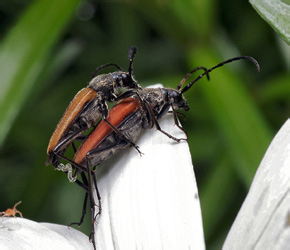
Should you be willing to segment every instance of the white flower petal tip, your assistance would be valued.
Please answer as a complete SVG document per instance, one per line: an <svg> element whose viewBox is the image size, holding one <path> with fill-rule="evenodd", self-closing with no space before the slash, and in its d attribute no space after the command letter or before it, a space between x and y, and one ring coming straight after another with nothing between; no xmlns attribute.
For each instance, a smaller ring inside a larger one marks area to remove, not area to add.
<svg viewBox="0 0 290 250"><path fill-rule="evenodd" d="M82 233L72 228L67 228L69 227L61 225L46 223L39 223L23 218L1 218L0 221L0 249L3 250L9 249L13 250L22 249L41 249L45 250L58 249L84 249L93 249L92 245L89 241L88 237Z"/></svg>
<svg viewBox="0 0 290 250"><path fill-rule="evenodd" d="M126 149L99 166L97 175L99 188L102 199L102 213L98 218L95 237L97 249L205 249L203 230L200 205L194 172L188 145L186 141L176 142L154 129L144 131L137 144L144 155L140 156L134 148ZM184 133L175 125L171 113L160 119L160 125L162 129L178 138L185 138Z"/></svg>
<svg viewBox="0 0 290 250"><path fill-rule="evenodd" d="M289 249L290 243L290 120L288 120L276 135L268 149L257 171L249 192L228 235L223 246L223 250L248 249Z"/></svg>

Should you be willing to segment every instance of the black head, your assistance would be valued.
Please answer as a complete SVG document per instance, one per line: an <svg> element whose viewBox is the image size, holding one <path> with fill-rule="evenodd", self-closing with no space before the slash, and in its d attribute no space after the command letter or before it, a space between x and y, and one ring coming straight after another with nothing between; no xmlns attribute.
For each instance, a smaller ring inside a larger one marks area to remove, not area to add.
<svg viewBox="0 0 290 250"><path fill-rule="evenodd" d="M186 111L190 110L189 109L189 107L186 101L180 91L178 91L173 89L161 88L163 95L166 102L167 103L177 109L183 109Z"/></svg>
<svg viewBox="0 0 290 250"><path fill-rule="evenodd" d="M181 92L174 90L172 90L168 96L168 98L170 102L171 103L172 103L175 108L180 109L185 109L183 110L187 111L189 110L189 106L185 99L184 98Z"/></svg>
<svg viewBox="0 0 290 250"><path fill-rule="evenodd" d="M137 83L133 76L126 72L114 72L113 74L112 72L112 76L116 85L117 86L123 88L138 89L142 89Z"/></svg>

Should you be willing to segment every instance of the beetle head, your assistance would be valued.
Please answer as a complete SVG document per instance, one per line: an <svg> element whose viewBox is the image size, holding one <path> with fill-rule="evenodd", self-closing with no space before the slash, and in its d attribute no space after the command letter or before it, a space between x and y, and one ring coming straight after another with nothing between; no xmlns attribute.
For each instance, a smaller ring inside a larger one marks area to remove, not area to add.
<svg viewBox="0 0 290 250"><path fill-rule="evenodd" d="M167 98L168 102L174 106L175 108L180 109L185 109L183 110L187 111L189 110L189 106L188 104L181 93L181 92L178 91L173 89L169 89L168 91L167 89Z"/></svg>

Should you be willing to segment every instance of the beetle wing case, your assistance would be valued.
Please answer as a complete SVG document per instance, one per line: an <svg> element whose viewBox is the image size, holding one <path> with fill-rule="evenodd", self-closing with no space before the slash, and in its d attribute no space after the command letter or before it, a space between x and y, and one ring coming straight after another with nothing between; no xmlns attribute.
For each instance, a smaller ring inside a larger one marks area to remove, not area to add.
<svg viewBox="0 0 290 250"><path fill-rule="evenodd" d="M121 149L125 147L129 146L129 143L113 131L112 127L102 120L96 128L92 132L82 144L79 148L75 155L74 160L78 164L85 165L87 155L90 155L89 160L89 165L94 166L99 164L103 161L107 159ZM125 137L128 140L132 141L136 141L141 132L142 128L143 116L143 112L142 107L139 101L133 98L126 98L118 104L113 107L109 113L108 120L113 126L117 128L121 135Z"/></svg>
<svg viewBox="0 0 290 250"><path fill-rule="evenodd" d="M91 102L97 97L97 93L93 90L90 88L83 88L76 94L74 98L70 103L61 119L58 124L49 142L47 150L48 157L45 165L49 165L52 161L54 154L52 153L56 146L60 143L61 139L66 137L68 135L65 133L67 130L79 115L86 105L87 104ZM96 120L97 119L99 118L100 114L96 116ZM73 141L75 138L70 139Z"/></svg>

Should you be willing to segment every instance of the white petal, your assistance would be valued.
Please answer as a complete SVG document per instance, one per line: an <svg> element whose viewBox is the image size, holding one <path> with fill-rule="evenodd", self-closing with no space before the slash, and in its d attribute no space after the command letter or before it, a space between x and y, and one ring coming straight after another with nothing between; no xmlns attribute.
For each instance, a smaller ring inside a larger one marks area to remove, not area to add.
<svg viewBox="0 0 290 250"><path fill-rule="evenodd" d="M98 171L98 184L102 199L102 213L96 225L96 249L205 249L200 205L194 172L188 145L185 141L177 143L154 128L150 130L145 130L137 144L145 155L141 157L134 148L124 150L99 166ZM161 119L160 124L162 129L178 138L186 137L175 125L171 113Z"/></svg>
<svg viewBox="0 0 290 250"><path fill-rule="evenodd" d="M290 120L288 120L275 137L267 151L258 169L246 199L243 204L222 248L225 249L290 249L290 159Z"/></svg>
<svg viewBox="0 0 290 250"><path fill-rule="evenodd" d="M93 249L92 245L89 241L88 237L82 233L72 228L67 228L69 227L61 225L46 223L39 223L23 218L9 218L5 217L7 218L0 219L0 249L2 250L7 249L11 250L24 249L45 249L49 250L54 249Z"/></svg>

